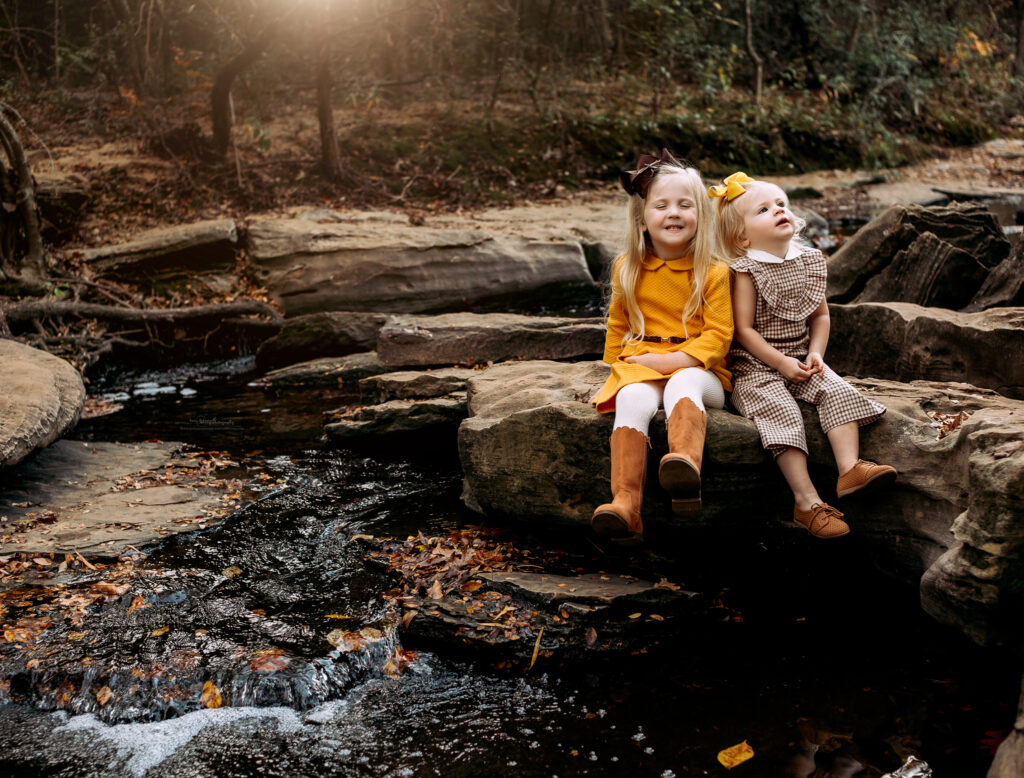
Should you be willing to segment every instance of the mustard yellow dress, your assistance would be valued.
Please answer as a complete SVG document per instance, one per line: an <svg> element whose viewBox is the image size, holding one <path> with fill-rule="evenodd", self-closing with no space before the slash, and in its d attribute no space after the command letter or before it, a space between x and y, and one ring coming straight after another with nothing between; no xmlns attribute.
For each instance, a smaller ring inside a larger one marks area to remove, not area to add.
<svg viewBox="0 0 1024 778"><path fill-rule="evenodd" d="M686 323L687 339L684 334L682 313L690 294L694 279L692 257L666 261L649 255L644 259L635 294L645 321L645 338L665 338L623 345L623 338L629 330L628 316L618 279L623 256L616 259L612 269L612 296L609 311L604 361L611 365L611 373L603 386L591 401L600 413L614 412L616 394L623 386L641 382L665 380L671 376L640 365L624 362L626 357L652 353L660 354L682 351L697 359L720 380L725 391L732 391L731 376L725 361L733 336L733 322L729 267L723 262L710 267L704 290L705 304ZM682 342L671 342L668 338L677 338Z"/></svg>

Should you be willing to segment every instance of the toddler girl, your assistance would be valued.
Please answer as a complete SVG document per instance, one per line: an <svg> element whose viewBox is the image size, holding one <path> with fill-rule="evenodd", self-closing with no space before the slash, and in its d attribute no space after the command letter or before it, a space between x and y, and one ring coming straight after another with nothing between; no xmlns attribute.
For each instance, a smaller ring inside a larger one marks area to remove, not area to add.
<svg viewBox="0 0 1024 778"><path fill-rule="evenodd" d="M620 180L629 197L627 251L614 262L611 271L612 287L604 358L611 366L611 374L592 402L600 413L616 412L610 443L612 502L598 507L590 522L595 532L620 542L637 542L642 538L641 501L646 473L649 424L662 402L666 408L669 451L659 466L659 482L670 493L676 513L692 513L700 509L700 473L706 425L705 407L722 408L731 377L724 362L733 333L728 267L713 256L714 235L711 210L700 175L663 150L660 158L641 154L635 169L623 172Z"/></svg>
<svg viewBox="0 0 1024 778"><path fill-rule="evenodd" d="M803 224L791 213L784 190L773 184L754 180L739 172L725 180L725 186L712 187L708 192L718 203L718 233L722 251L734 261L733 306L736 343L731 352L734 381L732 403L741 414L755 421L764 447L771 449L795 497L794 520L817 538L834 538L850 532L842 513L822 501L808 475L805 430L797 399L816 404L822 426L832 447L839 471L837 494L840 499L863 489L893 482L896 470L859 459L859 427L879 418L886 408L868 399L832 371L822 360L831 327L826 299L826 261L821 252L794 239Z"/></svg>

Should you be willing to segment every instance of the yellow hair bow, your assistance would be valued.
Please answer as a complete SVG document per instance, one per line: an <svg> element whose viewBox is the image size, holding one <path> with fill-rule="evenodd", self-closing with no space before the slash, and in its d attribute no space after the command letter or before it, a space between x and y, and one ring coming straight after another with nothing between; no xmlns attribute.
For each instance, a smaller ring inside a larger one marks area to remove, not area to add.
<svg viewBox="0 0 1024 778"><path fill-rule="evenodd" d="M754 182L755 180L746 175L744 172L737 172L724 179L724 186L711 186L708 191L710 197L723 197L725 202L728 202L742 194L747 190L741 184Z"/></svg>

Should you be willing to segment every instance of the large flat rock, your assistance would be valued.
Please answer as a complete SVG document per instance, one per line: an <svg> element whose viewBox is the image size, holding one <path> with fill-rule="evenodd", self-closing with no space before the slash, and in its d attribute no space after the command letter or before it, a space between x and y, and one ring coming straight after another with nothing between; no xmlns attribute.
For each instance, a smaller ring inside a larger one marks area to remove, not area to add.
<svg viewBox="0 0 1024 778"><path fill-rule="evenodd" d="M376 311L403 313L439 312L514 305L518 307L557 301L586 301L595 298L598 291L589 272L582 247L578 242L535 241L514 236L493 238L481 232L436 229L395 224L384 234L367 231L356 224L319 224L299 219L257 221L249 230L249 250L252 267L271 296L290 316L327 310Z"/></svg>
<svg viewBox="0 0 1024 778"><path fill-rule="evenodd" d="M63 435L77 423L86 395L84 384L77 370L64 360L12 340L0 339L0 467L16 464L37 449L47 446Z"/></svg>
<svg viewBox="0 0 1024 778"><path fill-rule="evenodd" d="M831 332L827 356L830 365L839 373L899 380L962 381L1024 400L1024 308L1000 307L974 313L965 313L904 303L883 303L830 304Z"/></svg>
<svg viewBox="0 0 1024 778"><path fill-rule="evenodd" d="M315 359L341 356L375 350L379 331L387 319L387 314L341 311L329 311L286 319L278 333L260 345L256 355L256 363L261 372Z"/></svg>
<svg viewBox="0 0 1024 778"><path fill-rule="evenodd" d="M140 547L171 533L195 530L194 520L218 504L220 495L212 490L157 483L147 488L125 488L125 476L159 469L171 463L182 444L170 442L129 444L62 440L4 475L0 500L1 531L4 535L3 552L78 553L94 556L114 556L131 546Z"/></svg>
<svg viewBox="0 0 1024 778"><path fill-rule="evenodd" d="M913 582L944 557L943 568L932 571L936 582L925 594L946 592L928 612L963 629L979 642L1004 640L1011 631L1002 607L971 596L987 566L993 577L985 582L1006 599L1019 599L1024 587L1015 589L1024 543L1018 536L1024 523L1024 448L1011 449L1004 436L1024 436L1024 403L970 385L916 381L908 384L876 379L852 379L855 386L889 409L881 420L862 429L861 449L863 457L892 464L900 474L892 491L843 505L859 539L870 547L874 559ZM513 517L546 525L553 521L585 528L596 505L609 499L609 443L613 416L597 414L587 402L608 375L604 363L535 362L498 364L468 381L470 415L459 428L459 447L465 479L464 498L468 506L489 516ZM725 410L709 412L703 479L704 508L700 516L685 520L674 517L654 475L648 478L644 506L645 523L672 523L748 532L764 521L790 524L792 498L770 456L763 451L753 423ZM828 442L818 423L815 409L804 406L813 476L825 500L834 500L835 468ZM981 477L976 461L983 456L998 461L1006 496L998 513L992 503L972 508ZM652 446L647 472L654 474L666 446L662 413L652 423ZM954 432L941 436L935 414L957 414L963 411L970 415ZM950 552L974 560L970 568L948 564ZM979 539L993 531L1001 537L997 547Z"/></svg>
<svg viewBox="0 0 1024 778"><path fill-rule="evenodd" d="M389 366L470 365L517 359L523 360L575 358L600 355L604 350L606 325L602 318L583 319L505 314L454 313L435 316L392 316L379 332L377 351L382 361Z"/></svg>

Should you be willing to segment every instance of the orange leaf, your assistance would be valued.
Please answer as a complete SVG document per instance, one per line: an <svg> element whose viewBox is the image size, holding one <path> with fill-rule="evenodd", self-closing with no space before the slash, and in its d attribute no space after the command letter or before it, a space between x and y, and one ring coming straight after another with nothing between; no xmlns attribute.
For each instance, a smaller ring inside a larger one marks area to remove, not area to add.
<svg viewBox="0 0 1024 778"><path fill-rule="evenodd" d="M204 685L201 696L200 701L203 706L209 708L218 708L222 706L223 702L221 693L212 681L207 681Z"/></svg>
<svg viewBox="0 0 1024 778"><path fill-rule="evenodd" d="M113 697L113 693L107 685L95 692L96 699L101 706L105 706Z"/></svg>
<svg viewBox="0 0 1024 778"><path fill-rule="evenodd" d="M435 579L433 585L428 589L427 593L430 598L435 599L440 599L444 596L441 588L439 579Z"/></svg>
<svg viewBox="0 0 1024 778"><path fill-rule="evenodd" d="M168 632L170 628L168 626L165 626L154 629L152 632L152 636L159 636L164 634Z"/></svg>

